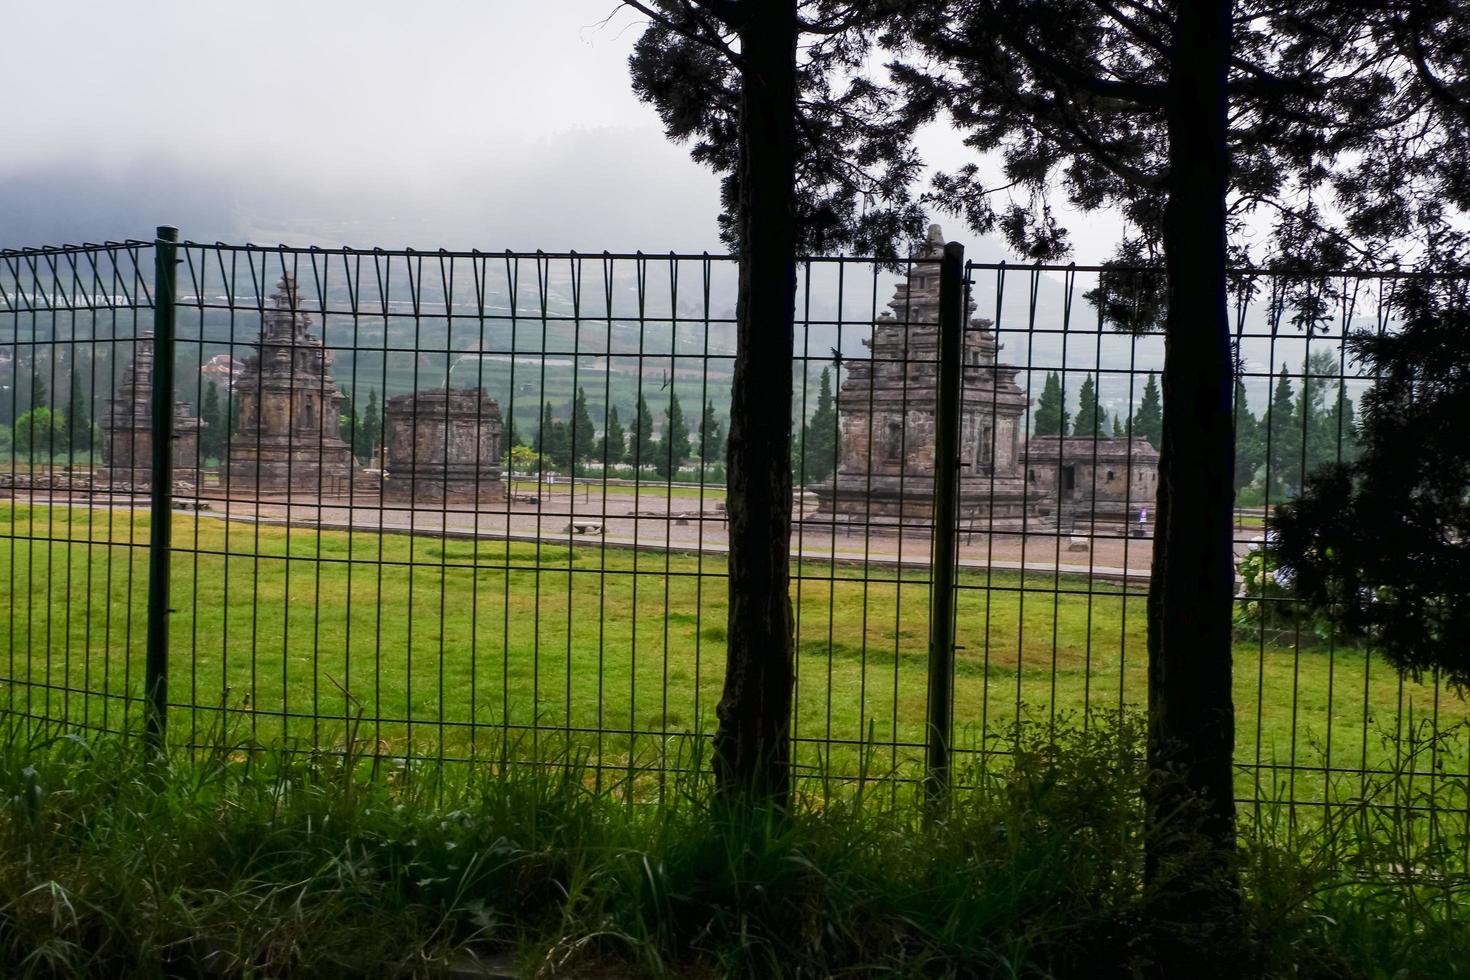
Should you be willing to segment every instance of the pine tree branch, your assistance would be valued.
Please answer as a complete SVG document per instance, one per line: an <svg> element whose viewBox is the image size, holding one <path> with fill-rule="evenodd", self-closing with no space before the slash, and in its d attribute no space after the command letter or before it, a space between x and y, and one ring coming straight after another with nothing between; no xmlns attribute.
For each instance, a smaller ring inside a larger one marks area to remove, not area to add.
<svg viewBox="0 0 1470 980"><path fill-rule="evenodd" d="M686 17L683 23L676 21L665 13L639 0L619 0L623 5L638 11L672 32L691 41L712 49L726 57L733 66L744 67L744 60L734 51L717 30L696 11L689 0L677 0ZM699 0L706 7L716 7L733 11L739 6L729 0ZM728 28L731 23L716 13Z"/></svg>

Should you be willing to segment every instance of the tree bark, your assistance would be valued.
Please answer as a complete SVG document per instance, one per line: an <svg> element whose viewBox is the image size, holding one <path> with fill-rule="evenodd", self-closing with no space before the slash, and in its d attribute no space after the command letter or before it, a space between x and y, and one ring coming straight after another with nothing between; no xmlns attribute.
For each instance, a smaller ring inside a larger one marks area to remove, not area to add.
<svg viewBox="0 0 1470 980"><path fill-rule="evenodd" d="M743 0L744 22L738 25L742 76L739 157L739 280L737 306L737 339L727 457L729 544L729 591L726 675L714 743L715 786L722 797L747 797L784 807L790 795L790 725L794 672L794 630L789 588L789 545L792 498L791 457L792 356L795 285L796 48L798 33L797 0Z"/></svg>
<svg viewBox="0 0 1470 980"><path fill-rule="evenodd" d="M1230 46L1230 0L1184 0L1178 5L1168 83L1169 181L1163 233L1168 286L1159 500L1148 606L1149 706L1148 879L1164 890L1183 923L1213 912L1231 913L1239 897L1234 869L1235 815L1233 780L1234 715L1231 686L1231 607L1234 589L1232 530L1234 443L1231 419L1232 365L1226 291L1226 196L1230 162L1227 140L1227 75Z"/></svg>

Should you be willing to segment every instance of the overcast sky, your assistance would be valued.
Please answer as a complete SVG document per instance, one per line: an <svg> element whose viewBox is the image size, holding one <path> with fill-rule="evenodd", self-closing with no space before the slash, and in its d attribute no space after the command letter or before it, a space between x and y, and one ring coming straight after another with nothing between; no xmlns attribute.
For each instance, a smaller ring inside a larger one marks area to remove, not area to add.
<svg viewBox="0 0 1470 980"><path fill-rule="evenodd" d="M120 237L150 237L156 223L177 223L187 239L497 249L716 250L717 180L662 136L655 113L631 94L625 62L642 22L612 0L254 0L228 3L217 0L2 0L6 38L0 76L13 100L0 141L0 247ZM1096 217L1070 221L1079 262L1106 258L1118 233L1118 222ZM968 159L954 132L934 126L920 145L929 163L948 168ZM970 236L952 216L936 215L950 237L966 241L975 259L1001 258L1002 246Z"/></svg>

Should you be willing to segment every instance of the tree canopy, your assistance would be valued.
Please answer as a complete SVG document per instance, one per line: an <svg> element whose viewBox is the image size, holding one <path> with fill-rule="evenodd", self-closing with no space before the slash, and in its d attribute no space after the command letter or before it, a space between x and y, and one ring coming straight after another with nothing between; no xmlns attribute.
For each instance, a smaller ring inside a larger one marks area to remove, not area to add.
<svg viewBox="0 0 1470 980"><path fill-rule="evenodd" d="M977 162L937 175L925 202L962 214L977 232L1001 231L1016 251L1035 259L1061 258L1070 250L1067 232L1053 217L1056 194L1084 212L1117 208L1130 229L1091 299L1115 327L1141 331L1162 325L1166 309L1162 246L1170 173L1167 84L1174 41L1176 4L1161 0L1117 4L1109 0L967 0L937 5L914 0L894 41L894 78L904 94L904 111L926 121L945 113L978 153L998 156L1002 177L998 185ZM1425 240L1444 227L1446 200L1463 209L1467 196L1464 88L1464 46L1445 42L1443 32L1464 22L1450 0L1419 2L1235 0L1230 11L1227 228L1229 264L1296 270L1397 263L1410 239ZM1297 324L1316 322L1331 302L1331 282L1305 276L1272 300L1297 306ZM1272 229L1263 246L1251 226L1264 221ZM1248 279L1237 279L1236 289L1255 288Z"/></svg>
<svg viewBox="0 0 1470 980"><path fill-rule="evenodd" d="M1345 633L1365 639L1399 669L1417 677L1435 670L1456 687L1470 687L1470 442L1464 438L1464 420L1470 417L1470 312L1464 281L1415 279L1405 284L1399 298L1405 316L1401 332L1356 334L1348 349L1379 378L1361 400L1361 455L1353 462L1332 464L1307 479L1300 497L1277 508L1270 523L1275 555L1301 600L1329 616Z"/></svg>
<svg viewBox="0 0 1470 980"><path fill-rule="evenodd" d="M913 191L923 167L911 137L921 120L895 111L899 93L865 70L881 36L881 27L896 15L902 3L793 0L801 42L797 65L795 220L800 251L811 255L844 250L890 258L901 256L904 244L921 238L926 216ZM690 144L692 157L721 175L723 211L719 218L722 238L734 249L740 246L735 214L740 197L739 132L741 54L736 50L731 25L744 17L742 0L624 2L651 18L634 48L629 64L635 94L657 110L669 139Z"/></svg>

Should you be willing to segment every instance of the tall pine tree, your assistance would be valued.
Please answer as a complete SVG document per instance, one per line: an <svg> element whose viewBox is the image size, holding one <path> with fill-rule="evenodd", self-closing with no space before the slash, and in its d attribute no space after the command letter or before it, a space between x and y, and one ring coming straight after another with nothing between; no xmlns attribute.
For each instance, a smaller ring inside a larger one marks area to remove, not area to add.
<svg viewBox="0 0 1470 980"><path fill-rule="evenodd" d="M200 453L204 460L222 460L228 435L222 409L218 385L212 381L206 386L201 405L201 421L205 424L199 435Z"/></svg>
<svg viewBox="0 0 1470 980"><path fill-rule="evenodd" d="M810 420L803 428L801 461L803 482L816 483L823 481L835 471L838 461L839 445L837 431L837 418L832 391L830 369L824 367L820 376L819 389L816 406Z"/></svg>
<svg viewBox="0 0 1470 980"><path fill-rule="evenodd" d="M342 394L342 401L339 408L339 436L350 449L355 446L361 430L361 418L349 393L344 390Z"/></svg>
<svg viewBox="0 0 1470 980"><path fill-rule="evenodd" d="M689 457L689 429L676 393L671 386L669 405L665 414L664 437L657 448L656 465L661 476L672 478Z"/></svg>
<svg viewBox="0 0 1470 980"><path fill-rule="evenodd" d="M1260 423L1251 412L1248 402L1247 392L1243 381L1238 375L1235 382L1235 393L1233 405L1233 415L1235 423L1236 459L1234 482L1238 494L1254 482L1265 462L1264 443Z"/></svg>
<svg viewBox="0 0 1470 980"><path fill-rule="evenodd" d="M1303 481L1330 464L1349 461L1355 457L1353 415L1353 404L1347 397L1340 375L1338 359L1330 349L1311 351L1303 365L1303 382L1297 405L1298 436L1304 440L1303 462L1305 467L1302 475Z"/></svg>
<svg viewBox="0 0 1470 980"><path fill-rule="evenodd" d="M33 366L31 382L31 408L50 408L49 388L38 363Z"/></svg>
<svg viewBox="0 0 1470 980"><path fill-rule="evenodd" d="M370 388L365 413L359 429L357 449L358 456L365 460L374 460L382 439L384 419L375 389Z"/></svg>
<svg viewBox="0 0 1470 980"><path fill-rule="evenodd" d="M616 406L609 405L606 418L605 431L599 447L599 457L606 466L618 464L624 460L626 452L625 433L620 421Z"/></svg>
<svg viewBox="0 0 1470 980"><path fill-rule="evenodd" d="M1297 417L1295 393L1291 383L1287 365L1283 362L1264 423L1267 437L1267 480L1273 502L1278 502L1284 497L1294 495L1301 485L1301 424Z"/></svg>
<svg viewBox="0 0 1470 980"><path fill-rule="evenodd" d="M89 456L93 448L95 433L83 389L79 360L74 359L70 372L68 400L65 408L66 434L68 451L73 458Z"/></svg>
<svg viewBox="0 0 1470 980"><path fill-rule="evenodd" d="M702 413L699 431L699 453L702 463L706 465L720 461L723 455L724 447L723 424L716 414L713 402L707 400Z"/></svg>
<svg viewBox="0 0 1470 980"><path fill-rule="evenodd" d="M1151 370L1147 377L1141 401L1133 419L1133 437L1145 439L1156 451L1162 444L1162 403L1160 389L1156 375Z"/></svg>
<svg viewBox="0 0 1470 980"><path fill-rule="evenodd" d="M1104 435L1105 414L1100 406L1097 392L1092 375L1088 373L1083 381L1078 412L1072 432L1072 436L1091 438Z"/></svg>
<svg viewBox="0 0 1470 980"><path fill-rule="evenodd" d="M1064 394L1059 374L1049 371L1033 417L1034 423L1034 434L1040 436L1056 436L1065 435L1068 430L1070 415L1065 406Z"/></svg>
<svg viewBox="0 0 1470 980"><path fill-rule="evenodd" d="M552 407L548 401L544 405L537 437L536 451L543 457L544 463L556 468L567 468L571 462L570 430L567 425L556 420Z"/></svg>
<svg viewBox="0 0 1470 980"><path fill-rule="evenodd" d="M569 451L579 461L591 460L596 458L598 454L595 427L588 408L585 390L579 386L574 399L572 420L569 433L570 443Z"/></svg>
<svg viewBox="0 0 1470 980"><path fill-rule="evenodd" d="M1444 214L1444 195L1424 194L1426 150L1456 149L1464 140L1437 138L1436 101L1399 84L1414 64L1451 65L1464 43L1435 40L1455 33L1458 5L1438 4L1452 22L1388 5L1303 0L1292 4L1222 0L1112 2L1107 0L954 1L912 4L894 46L914 49L908 104L926 119L943 104L974 146L1000 152L1004 171L1030 189L1032 206L994 207L992 168L970 165L935 182L981 233L997 224L1037 258L1066 244L1048 202L1048 189L1060 186L1080 208L1120 207L1139 231L1118 252L1125 265L1153 264L1161 276L1108 275L1095 296L1108 320L1125 329L1165 328L1164 418L1149 607L1149 766L1180 777L1148 781L1145 879L1157 885L1161 869L1181 869L1200 889L1158 913L1172 924L1199 924L1201 905L1236 912L1234 783L1230 627L1236 573L1231 559L1233 424L1226 410L1231 389L1227 272L1232 248L1241 263L1250 214L1269 210L1277 227L1272 243L1306 266L1325 269L1353 263L1352 238L1385 247L1421 214ZM1198 845L1158 831L1187 795L1202 803ZM1161 972L1182 975L1229 971L1181 944L1180 957ZM1406 22L1426 25L1398 58L1390 53ZM1432 67L1422 89L1454 91ZM1320 202L1325 195L1344 217L1340 230ZM1374 25L1363 8L1382 8L1384 24ZM1304 276L1298 294L1322 292Z"/></svg>
<svg viewBox="0 0 1470 980"><path fill-rule="evenodd" d="M638 467L654 463L656 456L656 438L654 432L654 423L644 395L640 392L636 407L634 424L630 435L626 458L628 463Z"/></svg>
<svg viewBox="0 0 1470 980"><path fill-rule="evenodd" d="M902 5L836 4L821 0L623 0L650 18L629 62L636 91L657 108L670 138L693 142L693 157L722 174L722 231L740 259L728 453L729 575L725 678L711 754L718 792L724 797L751 796L784 804L790 792L790 726L795 657L794 620L789 588L793 406L792 353L797 254L823 254L840 247L892 259L901 240L922 235L924 217L910 195L920 165L906 138L919 124L878 110L888 92L865 71L880 24L896 17Z"/></svg>

